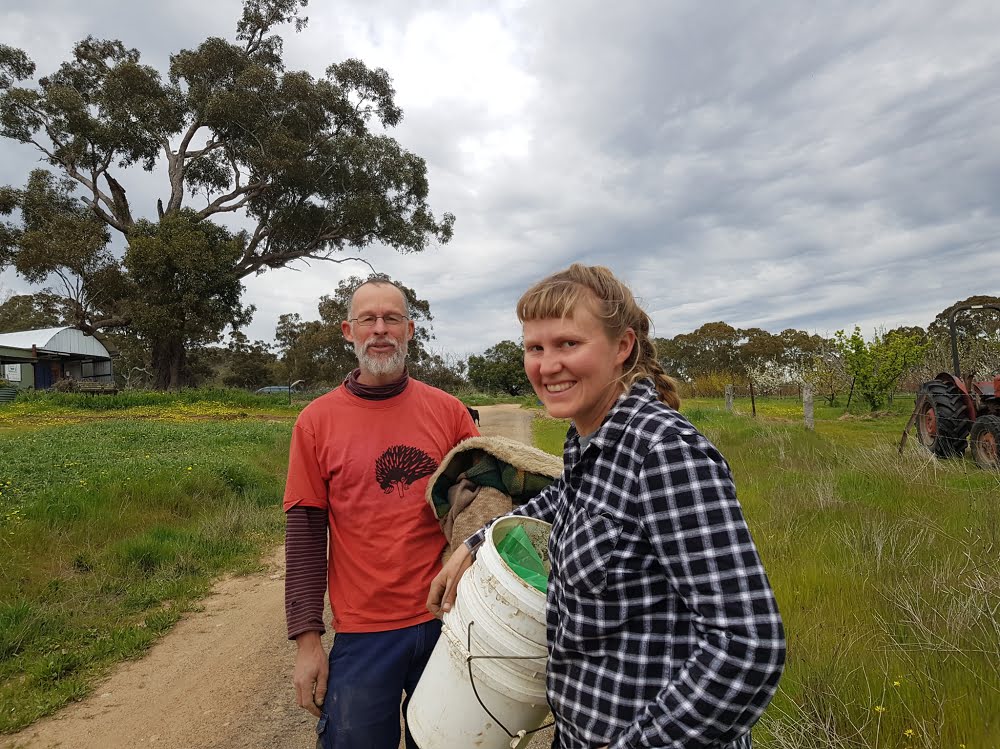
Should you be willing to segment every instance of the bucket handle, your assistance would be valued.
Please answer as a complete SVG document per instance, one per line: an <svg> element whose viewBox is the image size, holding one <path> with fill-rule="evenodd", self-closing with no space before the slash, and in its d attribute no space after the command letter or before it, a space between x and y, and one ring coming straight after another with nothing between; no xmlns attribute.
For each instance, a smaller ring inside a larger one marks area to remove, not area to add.
<svg viewBox="0 0 1000 749"><path fill-rule="evenodd" d="M477 700L483 709L509 737L513 739L511 746L519 746L515 742L529 735L554 725L553 721L531 730L520 730L516 733L512 733L490 710L483 702L476 688L475 680L472 669L472 661L476 659L509 660L536 660L538 656L505 656L471 655L471 633L474 622L470 620L467 631L467 655L466 659L470 682Z"/></svg>

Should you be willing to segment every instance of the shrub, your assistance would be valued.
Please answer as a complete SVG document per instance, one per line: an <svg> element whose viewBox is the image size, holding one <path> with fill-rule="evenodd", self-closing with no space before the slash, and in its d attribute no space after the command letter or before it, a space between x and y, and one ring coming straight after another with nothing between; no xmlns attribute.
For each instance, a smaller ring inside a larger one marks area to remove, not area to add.
<svg viewBox="0 0 1000 749"><path fill-rule="evenodd" d="M59 393L74 393L77 389L76 381L71 378L62 378L53 383L52 388L55 391Z"/></svg>

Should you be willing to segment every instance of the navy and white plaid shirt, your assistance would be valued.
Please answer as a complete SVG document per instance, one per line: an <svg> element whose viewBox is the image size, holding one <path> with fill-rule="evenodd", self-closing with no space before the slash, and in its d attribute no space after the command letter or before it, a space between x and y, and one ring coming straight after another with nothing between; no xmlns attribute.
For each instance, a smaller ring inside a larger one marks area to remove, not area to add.
<svg viewBox="0 0 1000 749"><path fill-rule="evenodd" d="M574 427L567 435L562 476L530 502L513 511L552 523L549 545L551 572L547 602L548 660L547 693L556 722L559 749L589 749L609 744L613 748L749 748L749 731L775 693L786 655L783 627L772 591L738 503L728 464L714 446L677 412L659 401L652 381L642 380L620 399L583 451ZM466 542L477 548L486 534L482 530Z"/></svg>

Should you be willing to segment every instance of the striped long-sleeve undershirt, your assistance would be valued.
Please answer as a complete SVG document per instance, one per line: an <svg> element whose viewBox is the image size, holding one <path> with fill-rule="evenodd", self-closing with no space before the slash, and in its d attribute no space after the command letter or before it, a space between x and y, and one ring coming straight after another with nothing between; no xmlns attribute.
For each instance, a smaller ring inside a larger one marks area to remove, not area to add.
<svg viewBox="0 0 1000 749"><path fill-rule="evenodd" d="M310 507L295 506L286 511L286 534L285 543L286 565L285 604L288 636L290 640L307 631L326 632L323 621L324 599L327 583L327 514L325 509Z"/></svg>

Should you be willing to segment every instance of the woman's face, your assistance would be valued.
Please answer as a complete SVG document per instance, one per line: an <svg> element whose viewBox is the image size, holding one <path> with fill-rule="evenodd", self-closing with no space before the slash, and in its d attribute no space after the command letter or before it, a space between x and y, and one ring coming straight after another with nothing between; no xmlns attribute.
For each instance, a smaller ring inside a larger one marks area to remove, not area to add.
<svg viewBox="0 0 1000 749"><path fill-rule="evenodd" d="M631 327L617 340L609 339L601 323L587 305L582 305L574 311L572 319L551 318L527 321L523 324L525 372L538 397L553 418L571 418L581 436L595 432L621 393L617 381L622 372L623 365L635 344L635 335Z"/></svg>

